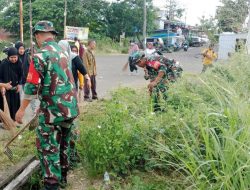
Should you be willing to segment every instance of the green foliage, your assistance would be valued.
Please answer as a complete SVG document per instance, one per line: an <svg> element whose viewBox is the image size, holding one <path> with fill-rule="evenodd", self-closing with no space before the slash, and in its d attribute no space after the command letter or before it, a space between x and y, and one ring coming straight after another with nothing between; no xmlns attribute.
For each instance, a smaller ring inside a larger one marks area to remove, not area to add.
<svg viewBox="0 0 250 190"><path fill-rule="evenodd" d="M89 27L91 32L103 36L108 36L115 40L119 40L119 35L125 32L127 36L132 36L134 32L134 28L137 27L138 29L142 28L143 18L142 20L143 10L141 6L143 0L136 1L130 0L115 2L111 4L104 0L84 0L86 1L78 0L67 0L67 25L72 26ZM63 37L64 9L64 1L50 0L32 0L33 25L40 20L48 20L52 21L59 32L59 37ZM0 13L0 25L2 26L14 35L19 35L19 1L16 0ZM26 38L29 36L29 0L23 0L24 33ZM152 30L154 27L154 22L155 14L152 5L152 1L149 0L148 13L148 30Z"/></svg>
<svg viewBox="0 0 250 190"><path fill-rule="evenodd" d="M113 99L103 103L105 115L93 117L87 113L87 116L84 116L84 120L88 118L94 122L90 127L82 127L80 143L79 146L82 154L90 170L94 174L101 174L107 170L113 170L115 173L124 175L129 173L132 169L143 167L146 159L148 159L149 153L145 148L146 147L141 136L141 129L139 124L134 123L134 117L131 113L133 107L127 106L123 100L136 94L134 90L123 89L113 94ZM136 105L136 99L130 101L131 105ZM143 130L147 130L147 126L145 126ZM137 109L138 113L139 109Z"/></svg>
<svg viewBox="0 0 250 190"><path fill-rule="evenodd" d="M173 0L166 0L167 17L168 20L173 21L177 19L180 19L182 17L185 10L186 9L181 8L178 2L179 1Z"/></svg>
<svg viewBox="0 0 250 190"><path fill-rule="evenodd" d="M246 19L248 12L248 0L223 0L221 1L223 5L218 7L216 13L216 18L218 21L218 25L220 29L220 31L225 32L238 32L242 30L242 27Z"/></svg>
<svg viewBox="0 0 250 190"><path fill-rule="evenodd" d="M167 113L155 114L151 113L147 94L140 91L135 91L127 89L121 89L115 92L111 100L104 101L100 107L94 108L98 113L88 110L82 120L83 124L79 146L84 165L88 166L89 171L95 174L103 174L105 170L116 174L130 174L135 168L144 171L157 171L164 178L171 176L172 180L181 179L180 185L185 189L213 190L222 189L229 190L233 189L242 190L250 188L249 143L250 110L249 101L250 80L248 75L250 71L248 55L237 55L231 59L227 65L220 65L200 76L187 76L169 87L169 96L166 106ZM152 185L145 185L139 178L135 177L135 181L130 184L131 189L149 189L162 188Z"/></svg>
<svg viewBox="0 0 250 190"><path fill-rule="evenodd" d="M179 134L177 139L169 138L165 135L161 137L177 142L171 146L167 143L155 141L154 149L157 154L156 163L161 163L161 167L168 165L183 173L187 176L186 180L192 185L188 188L197 189L248 189L250 186L249 180L250 178L249 173L250 169L249 164L249 130L249 121L250 108L248 103L249 99L249 85L245 85L250 82L246 74L250 72L248 64L249 62L247 56L242 55L234 58L229 65L224 66L220 66L198 79L194 79L188 82L184 81L177 85L174 90L170 90L170 97L177 96L178 104L175 97L169 99L168 106L176 105L173 107L180 113L184 113L176 124L176 132Z"/></svg>
<svg viewBox="0 0 250 190"><path fill-rule="evenodd" d="M213 43L217 42L216 41L215 35L217 31L217 26L216 21L214 17L207 18L204 16L203 15L200 19L200 25L199 27L201 31L205 32L208 36L209 40Z"/></svg>
<svg viewBox="0 0 250 190"><path fill-rule="evenodd" d="M98 40L97 41L97 47L96 51L100 54L105 53L121 53L122 49L123 49L118 42L115 41L110 38L106 37L103 37Z"/></svg>
<svg viewBox="0 0 250 190"><path fill-rule="evenodd" d="M2 11L6 8L12 4L10 3L12 3L16 0L0 0L0 11Z"/></svg>
<svg viewBox="0 0 250 190"><path fill-rule="evenodd" d="M43 185L42 184L41 177L42 179L41 173L37 172L34 173L30 176L32 177L30 177L25 185L21 187L22 189L23 190L39 189L41 189Z"/></svg>
<svg viewBox="0 0 250 190"><path fill-rule="evenodd" d="M125 32L126 36L133 36L136 29L137 30L141 31L141 30L143 26L143 0L134 1L132 0L126 0L120 2L112 3L108 8L106 14L106 18L105 20L107 24L107 35L112 38L119 40L119 36L124 32ZM147 29L148 31L152 31L155 27L154 22L155 16L156 18L155 11L152 4L152 0L150 0L149 2L148 0L147 13Z"/></svg>

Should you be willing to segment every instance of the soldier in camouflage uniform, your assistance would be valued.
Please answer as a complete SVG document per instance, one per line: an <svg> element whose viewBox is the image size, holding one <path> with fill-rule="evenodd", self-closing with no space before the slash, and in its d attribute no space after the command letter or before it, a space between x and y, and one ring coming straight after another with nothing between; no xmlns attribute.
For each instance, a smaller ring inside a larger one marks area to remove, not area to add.
<svg viewBox="0 0 250 190"><path fill-rule="evenodd" d="M161 111L163 110L160 105L160 93L162 96L163 100L167 100L167 85L168 81L167 74L168 71L167 66L158 61L153 60L152 58L148 59L143 52L137 52L133 54L133 63L137 65L142 68L144 68L145 74L144 79L149 80L150 78L150 82L148 86L149 91L152 99L153 107L154 112Z"/></svg>
<svg viewBox="0 0 250 190"><path fill-rule="evenodd" d="M25 94L24 99L20 108L16 115L16 121L22 124L22 120L26 108L34 96L38 93L39 99L41 103L39 113L39 125L36 129L37 139L36 144L43 174L45 190L55 190L59 189L59 185L65 185L67 182L67 173L69 165L69 161L68 157L69 153L69 145L71 129L73 121L79 114L79 110L77 105L76 92L74 85L74 81L71 70L70 70L68 54L54 41L54 38L57 33L54 28L52 23L48 21L40 21L34 26L33 35L35 36L37 44L39 48L34 55L33 62L31 62L24 90Z"/></svg>

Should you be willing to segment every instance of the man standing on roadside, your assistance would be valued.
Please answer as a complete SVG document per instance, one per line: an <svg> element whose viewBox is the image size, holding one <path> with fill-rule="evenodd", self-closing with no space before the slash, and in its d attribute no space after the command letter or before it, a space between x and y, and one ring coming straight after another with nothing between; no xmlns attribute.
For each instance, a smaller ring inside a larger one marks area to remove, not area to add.
<svg viewBox="0 0 250 190"><path fill-rule="evenodd" d="M98 98L96 90L96 73L97 75L96 68L96 62L94 52L96 45L96 44L95 40L89 40L87 49L84 53L83 59L84 61L85 66L87 70L88 75L90 76L91 84L92 100L90 98L90 90L88 87L86 79L84 82L84 99L85 101L89 101L91 102L93 100L97 100Z"/></svg>
<svg viewBox="0 0 250 190"><path fill-rule="evenodd" d="M79 112L77 104L76 93L74 86L74 81L72 73L70 70L69 59L68 55L54 40L55 36L58 34L50 21L40 21L33 27L33 35L34 35L39 48L34 55L33 62L31 62L24 90L24 97L21 106L16 115L16 121L21 123L26 109L33 97L38 93L41 104L40 103L39 116L39 125L36 129L36 133L37 137L36 144L41 165L44 182L44 190L58 190L60 185L61 187L65 187L67 183L67 174L69 163L68 151L72 124L73 120L78 116Z"/></svg>

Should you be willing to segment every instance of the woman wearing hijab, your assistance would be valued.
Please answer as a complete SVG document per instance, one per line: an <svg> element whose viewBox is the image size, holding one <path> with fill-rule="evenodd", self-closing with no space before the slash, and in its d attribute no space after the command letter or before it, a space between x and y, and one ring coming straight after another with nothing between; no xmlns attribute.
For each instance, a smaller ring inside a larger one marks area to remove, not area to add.
<svg viewBox="0 0 250 190"><path fill-rule="evenodd" d="M82 61L79 56L75 53L72 53L71 48L67 40L62 40L58 42L59 46L67 52L71 61L71 66L72 72L75 82L76 89L78 90L78 70L83 76L84 74L85 80L89 81L88 82L88 86L90 87L91 83L90 84L90 79L88 75L85 67Z"/></svg>
<svg viewBox="0 0 250 190"><path fill-rule="evenodd" d="M10 114L12 119L15 120L15 115L20 106L20 94L19 94L21 89L22 71L21 64L18 58L18 52L16 48L12 47L8 49L7 55L8 57L1 62L0 67L0 83L10 83L11 81L12 88L8 90L4 88L1 89L2 94L5 94L8 104L10 110ZM3 107L0 108L3 109ZM2 100L2 95L1 98Z"/></svg>
<svg viewBox="0 0 250 190"><path fill-rule="evenodd" d="M24 44L22 42L18 41L17 43L16 41L15 48L17 49L18 53L19 60L22 66L22 75L23 73L22 80L22 84L24 88L24 84L25 85L28 72L29 68L29 64L30 60L28 50L26 52Z"/></svg>

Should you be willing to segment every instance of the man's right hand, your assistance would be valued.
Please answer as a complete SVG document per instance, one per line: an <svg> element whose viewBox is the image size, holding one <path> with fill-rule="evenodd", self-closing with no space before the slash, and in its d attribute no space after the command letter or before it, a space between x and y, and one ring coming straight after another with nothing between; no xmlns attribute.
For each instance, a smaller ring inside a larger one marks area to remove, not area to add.
<svg viewBox="0 0 250 190"><path fill-rule="evenodd" d="M3 86L1 89L1 94L4 96L6 92L6 90Z"/></svg>
<svg viewBox="0 0 250 190"><path fill-rule="evenodd" d="M87 86L89 90L91 87L91 80L89 78L87 81Z"/></svg>
<svg viewBox="0 0 250 190"><path fill-rule="evenodd" d="M11 82L12 83L11 81L7 83L4 85L4 88L8 90L12 88Z"/></svg>
<svg viewBox="0 0 250 190"><path fill-rule="evenodd" d="M22 120L24 116L25 113L26 112L21 109L19 109L16 114L15 117L16 122L20 124L24 123L22 121Z"/></svg>

